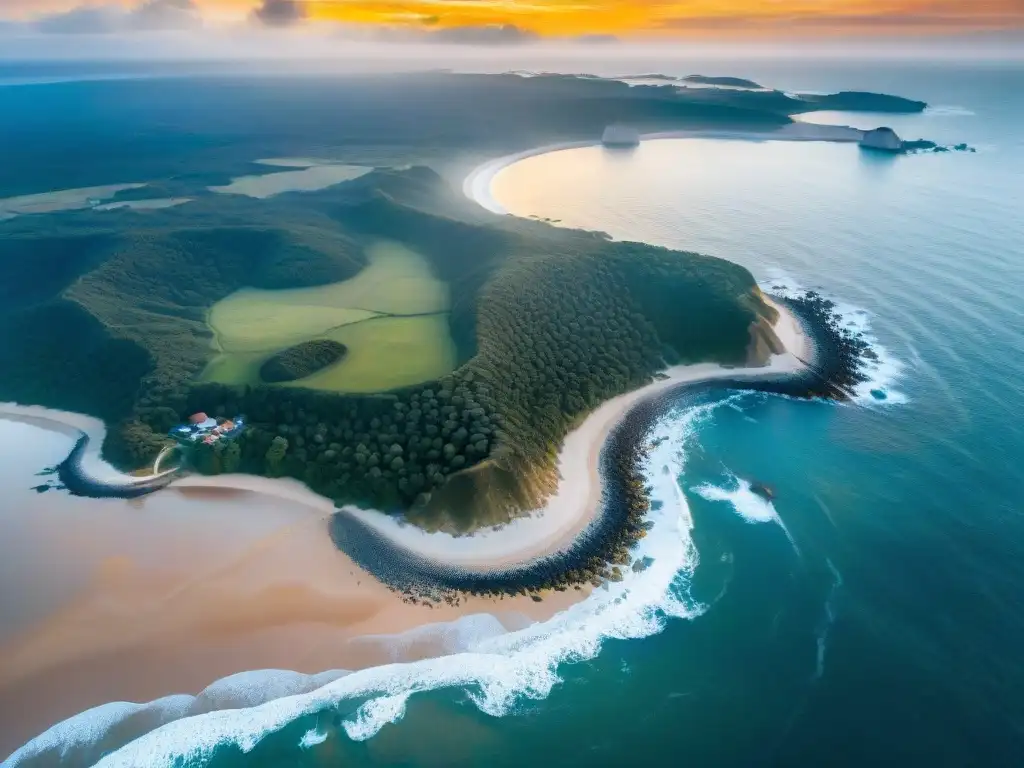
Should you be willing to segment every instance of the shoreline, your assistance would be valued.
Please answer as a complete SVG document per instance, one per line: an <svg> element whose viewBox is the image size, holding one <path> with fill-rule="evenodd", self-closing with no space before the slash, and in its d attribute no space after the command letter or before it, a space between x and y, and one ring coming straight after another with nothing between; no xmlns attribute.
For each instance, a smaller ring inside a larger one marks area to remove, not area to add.
<svg viewBox="0 0 1024 768"><path fill-rule="evenodd" d="M801 373L813 352L802 324L791 311L769 299L768 303L780 313L774 329L787 350L800 350L772 356L767 365L729 368L713 363L673 366L660 373L654 382L603 402L565 437L558 459L559 486L543 508L500 527L457 536L441 532L430 533L383 512L351 506L336 508L331 500L315 493L298 480L244 474L190 475L170 480L161 490L182 492L193 495L247 493L300 505L325 516L341 514L419 558L482 573L497 571L556 554L566 549L592 525L600 510L603 482L600 473L600 455L612 433L638 404L680 387L724 380L755 379ZM90 439L82 460L104 468L114 482L137 483L161 478L175 470L157 476L141 478L123 474L101 461L96 446L101 444L105 430L101 421L83 415L31 406L0 405L0 418L27 422L71 436L84 434Z"/></svg>
<svg viewBox="0 0 1024 768"><path fill-rule="evenodd" d="M381 536L425 559L473 572L497 571L557 554L568 549L594 522L601 510L601 498L604 485L600 469L601 454L613 432L636 406L679 388L724 380L756 379L803 373L814 351L808 336L799 319L785 307L767 300L780 313L774 329L788 352L773 356L767 365L729 368L713 363L674 366L665 370L650 384L607 400L586 416L579 426L565 437L558 459L558 487L543 508L502 526L460 536L439 532L431 533L382 513L346 506L340 512Z"/></svg>
<svg viewBox="0 0 1024 768"><path fill-rule="evenodd" d="M76 443L66 458L53 467L43 470L52 470L69 493L93 498L104 497L131 498L147 494L167 485L180 466L147 475L136 475L124 473L103 460L101 452L107 426L99 419L85 414L37 406L8 402L0 404L0 420L27 424L77 439ZM167 452L160 453L153 465L155 469Z"/></svg>
<svg viewBox="0 0 1024 768"><path fill-rule="evenodd" d="M566 436L558 456L559 484L544 509L507 525L461 537L428 533L378 512L336 507L299 482L246 475L190 476L174 479L159 493L129 502L118 499L75 500L147 518L148 535L162 541L161 528L180 523L162 520L160 510L182 504L259 519L265 512L294 514L297 520L227 556L204 555L171 571L115 550L98 568L83 593L0 649L0 703L18 704L17 735L1 734L13 747L54 721L111 700L152 700L172 692L196 693L212 682L248 670L277 668L317 674L326 669L357 669L457 653L475 641L462 639L463 621L501 635L552 618L590 597L591 585L551 589L550 575L578 567L634 522L623 501L616 471L642 460L648 428L661 413L660 404L677 392L730 386L785 392L800 389L815 351L811 334L821 331L784 304L769 301L780 313L773 327L788 352L773 356L765 366L728 368L709 363L669 368L650 384L603 402ZM87 456L115 480L139 480L115 470L98 458L105 428L91 417L32 406L0 405L0 418L21 421L70 436L85 435L92 441ZM438 566L443 565L461 593L456 601L432 602L403 590L391 577L396 567L448 590ZM489 162L468 177L487 194L494 176L513 161L553 150L545 147ZM657 137L784 139L775 132L710 136L710 132L675 132ZM360 524L354 550L339 544L336 523L343 518ZM188 535L206 538L221 516L207 514ZM61 713L37 691L62 689ZM824 140L791 136L784 140Z"/></svg>
<svg viewBox="0 0 1024 768"><path fill-rule="evenodd" d="M860 141L866 131L846 126L836 126L796 121L781 128L765 131L751 131L716 129L686 129L640 134L641 142L648 141L690 139L717 139L747 141L822 141L844 143L854 143ZM493 183L501 172L510 166L523 160L550 153L572 149L601 146L602 142L598 139L553 143L520 151L489 160L475 167L465 178L462 185L463 194L491 213L502 215L511 215L492 194Z"/></svg>
<svg viewBox="0 0 1024 768"><path fill-rule="evenodd" d="M78 512L64 523L66 508L27 490L25 513L54 519L51 544L76 557L86 531L101 544L81 588L42 620L30 623L0 646L0 704L19 713L2 728L0 745L13 749L58 720L110 701L151 701L172 693L196 694L216 681L253 669L288 669L305 675L340 669L356 670L447 655L470 649L480 638L508 633L551 619L590 597L592 587L546 589L542 583L554 569L573 563L631 521L617 502L616 461L634 462L659 409L658 401L678 389L701 389L703 384L795 380L803 369L795 354L786 352L764 367L731 369L711 364L674 367L653 383L603 403L566 438L559 459L560 482L554 509L524 521L523 529L494 529L487 557L502 558L480 573L498 584L512 579L526 585L515 594L500 590L462 594L452 602L429 602L395 589L386 567L407 567L417 578L438 565L407 549L378 568L336 547L338 539L324 535L338 516L332 503L295 481L249 476L186 477L143 499L73 499ZM33 409L43 428L66 435L97 423L87 417ZM782 307L775 328L783 343L806 352L808 339L798 319ZM430 549L450 562L451 543L470 546L487 538L440 536ZM399 547L381 548L369 541L373 553L390 555ZM58 707L44 692L62 690ZM277 515L267 531L250 530ZM472 565L470 550L464 548L461 562ZM40 568L54 554L40 551ZM157 559L143 553L155 547Z"/></svg>
<svg viewBox="0 0 1024 768"><path fill-rule="evenodd" d="M443 533L428 533L393 518L344 507L331 517L330 532L336 546L368 572L407 595L429 601L447 601L452 594L515 595L554 588L560 592L587 582L597 587L633 560L630 553L643 532L647 507L624 475L635 475L647 449L644 439L660 412L657 404L667 396L719 388L775 392L802 396L817 376L806 360L816 352L806 326L787 307L772 303L780 314L774 327L783 344L799 351L773 355L765 365L730 368L710 363L671 367L654 382L603 403L566 437L559 455L559 486L542 510L500 528L459 537Z"/></svg>

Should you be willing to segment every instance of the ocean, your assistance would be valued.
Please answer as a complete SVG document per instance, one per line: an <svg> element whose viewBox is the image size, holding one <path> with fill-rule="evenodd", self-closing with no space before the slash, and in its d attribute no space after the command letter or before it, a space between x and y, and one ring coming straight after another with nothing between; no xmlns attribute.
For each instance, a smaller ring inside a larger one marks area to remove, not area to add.
<svg viewBox="0 0 1024 768"><path fill-rule="evenodd" d="M547 624L505 637L465 627L465 653L439 660L374 668L340 678L314 693L175 722L105 757L102 765L307 766L903 765L1008 766L1019 764L1024 744L1024 467L1024 304L1024 220L1019 209L1024 187L1024 65L959 63L802 61L704 65L793 91L877 90L929 101L926 114L908 117L820 114L805 119L870 127L888 123L905 137L976 146L978 152L879 157L843 144L680 140L648 142L629 154L586 147L530 158L500 173L494 196L513 213L734 260L750 268L768 291L815 289L838 301L844 319L867 333L880 359L857 402L840 406L757 394L690 395L669 403L651 438L662 438L650 461L655 527L641 546L652 567ZM696 64L647 64L642 70L687 75ZM751 491L751 483L766 483L776 494L772 504Z"/></svg>

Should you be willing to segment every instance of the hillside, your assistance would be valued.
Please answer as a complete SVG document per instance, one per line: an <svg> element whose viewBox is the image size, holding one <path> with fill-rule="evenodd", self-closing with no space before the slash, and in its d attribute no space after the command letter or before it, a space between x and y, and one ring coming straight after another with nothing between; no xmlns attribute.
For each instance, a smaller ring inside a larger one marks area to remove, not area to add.
<svg viewBox="0 0 1024 768"><path fill-rule="evenodd" d="M728 262L485 213L450 187L434 169L407 160L441 155L440 167L467 147L513 147L538 140L598 134L605 123L621 119L649 127L785 125L795 100L785 94L628 86L599 78L437 75L300 80L266 94L256 84L191 81L190 105L161 126L164 152L132 143L153 136L161 111L140 83L112 83L101 88L108 109L84 138L83 167L117 118L127 145L119 152L108 146L101 175L129 167L155 176L115 200L139 199L142 194L190 198L187 204L157 210L83 210L0 221L0 398L82 411L108 421L105 457L128 470L147 464L165 443L167 430L196 410L228 416L245 412L251 425L240 440L194 457L201 471L292 475L334 500L405 512L424 527L462 530L507 519L540 503L555 481L554 457L568 429L601 401L642 384L667 364L687 361L743 362L754 326L771 315L747 270ZM311 154L384 167L316 192L286 193L264 199L215 193L237 176L281 171L252 164L259 157L307 157ZM9 156L15 188L39 138L23 136L22 154ZM173 81L160 90L164 100L184 98L184 83ZM25 124L47 135L45 104ZM65 169L40 167L39 178L64 178ZM218 93L232 109L203 110ZM348 96L342 110L324 94ZM214 326L215 317L229 320L230 334ZM90 94L97 84L76 84Z"/></svg>

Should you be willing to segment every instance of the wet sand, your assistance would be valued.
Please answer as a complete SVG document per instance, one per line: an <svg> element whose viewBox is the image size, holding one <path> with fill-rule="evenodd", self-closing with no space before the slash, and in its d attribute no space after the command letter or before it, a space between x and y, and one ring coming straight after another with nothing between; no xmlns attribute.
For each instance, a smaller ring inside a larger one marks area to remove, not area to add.
<svg viewBox="0 0 1024 768"><path fill-rule="evenodd" d="M545 593L540 603L525 595L498 599L462 597L457 605L417 605L381 584L333 546L326 527L334 505L297 482L248 476L187 477L150 496L133 500L72 498L60 492L34 493L33 473L67 453L79 429L102 441L102 424L78 414L6 406L0 418L17 420L19 437L7 440L0 421L0 479L9 492L0 504L0 523L9 523L0 553L29 552L0 594L0 710L6 713L0 728L0 752L5 754L60 720L107 701L146 701L174 693L197 693L216 680L246 670L284 669L307 673L364 667L442 655L460 650L467 618L500 633L544 620L585 597L587 589ZM636 403L687 383L718 378L788 373L800 370L810 351L798 321L782 307L775 331L790 353L774 356L766 367L730 369L710 364L674 367L652 384L604 403L567 436L559 458L560 486L543 510L507 526L468 537L428 534L373 511L348 510L416 554L480 570L532 559L565 548L600 512L599 454L612 429ZM46 460L25 448L37 440L50 443ZM117 474L93 455L90 468L97 473ZM51 595L33 606L31 595L45 585ZM17 592L23 611L9 610L7 597Z"/></svg>
<svg viewBox="0 0 1024 768"><path fill-rule="evenodd" d="M613 429L636 404L683 385L726 378L734 379L798 373L813 356L809 340L796 317L786 308L768 301L780 313L774 329L788 353L773 356L765 366L729 368L713 363L669 367L656 382L608 400L592 412L565 439L558 459L559 485L543 508L499 528L483 530L467 536L454 536L444 533L430 533L376 512L346 506L342 510L388 539L427 559L468 570L486 571L546 556L564 550L592 523L599 512L602 486L599 470L601 451Z"/></svg>
<svg viewBox="0 0 1024 768"><path fill-rule="evenodd" d="M500 599L465 598L456 606L411 605L361 570L333 546L325 528L330 505L296 483L271 481L275 495L204 484L204 478L190 478L182 487L132 501L72 498L55 491L39 494L27 489L34 481L31 471L13 478L5 461L4 486L8 492L0 511L6 534L0 545L4 557L31 548L2 588L0 663L0 752L4 755L58 721L98 704L122 700L142 702L173 693L197 693L219 678L242 671L271 668L313 673L331 669L356 669L394 661L412 660L456 651L451 623L472 615L489 614L507 631L550 617L582 596L580 592L550 593L539 603L525 597ZM18 447L5 442L0 448L0 460L13 459ZM393 636L431 624L440 624L410 637ZM60 436L53 452L69 449L70 437Z"/></svg>

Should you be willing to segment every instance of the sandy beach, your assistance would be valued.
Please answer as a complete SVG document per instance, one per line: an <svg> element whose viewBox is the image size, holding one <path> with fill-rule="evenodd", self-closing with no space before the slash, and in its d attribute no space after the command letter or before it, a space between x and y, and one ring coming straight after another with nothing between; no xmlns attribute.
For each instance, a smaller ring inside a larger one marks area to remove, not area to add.
<svg viewBox="0 0 1024 768"><path fill-rule="evenodd" d="M288 669L312 674L331 669L349 670L460 651L467 632L456 622L476 615L494 631L506 631L548 618L580 598L581 592L546 593L541 603L526 597L497 599L465 597L456 605L412 605L364 572L334 547L325 529L330 506L298 484L273 481L274 493L239 489L243 478L217 478L209 484L199 477L135 501L71 498L54 492L38 494L5 475L8 491L0 516L5 526L4 555L18 560L15 575L0 586L2 639L0 646L0 751L4 754L61 719L109 701L146 701L173 693L197 693L221 677L253 669ZM17 552L31 549L31 556L17 558ZM4 455L18 447L2 445Z"/></svg>
<svg viewBox="0 0 1024 768"><path fill-rule="evenodd" d="M729 368L714 364L676 366L666 370L659 379L646 386L608 400L588 415L565 439L558 459L559 487L543 508L497 529L484 530L468 536L454 536L444 533L430 533L376 512L346 506L342 511L357 518L386 537L423 557L472 570L505 566L548 555L565 548L593 521L600 508L601 482L599 471L600 452L612 430L637 403L683 385L724 378L739 378L796 373L805 367L803 362L812 356L808 340L796 318L782 306L772 304L780 314L774 329L787 350L786 354L776 355L763 367Z"/></svg>
<svg viewBox="0 0 1024 768"><path fill-rule="evenodd" d="M101 482L128 485L138 485L173 474L177 467L171 467L158 474L142 475L127 474L116 469L101 458L101 449L106 433L106 427L100 419L83 414L15 403L0 403L0 420L12 421L36 426L42 429L66 435L76 440L84 433L90 440L80 462L84 474Z"/></svg>
<svg viewBox="0 0 1024 768"><path fill-rule="evenodd" d="M0 710L7 713L0 728L0 753L5 753L64 718L109 701L147 701L174 693L196 694L218 679L250 670L281 669L311 674L434 657L464 650L474 636L506 632L548 619L586 597L588 589L495 599L462 596L456 604L421 605L379 583L333 545L326 528L335 506L298 482L241 475L182 477L154 494L134 500L74 498L59 492L35 493L31 475L65 457L81 432L91 438L82 466L91 477L115 483L137 479L117 471L99 458L105 427L97 418L38 407L0 404L0 477L9 491L0 504L0 520L8 531L1 547L16 565L0 587ZM776 333L787 350L760 367L732 368L706 364L671 367L649 385L609 400L592 412L566 437L558 459L559 486L544 508L504 526L461 537L424 531L378 512L348 507L343 509L398 545L422 557L472 570L520 564L567 548L596 518L601 501L600 453L612 430L635 404L683 385L717 379L785 374L799 371L812 352L797 319L779 306ZM524 157L589 143L545 147L494 160L479 167L465 180L465 193L493 212L503 212L489 190L499 170ZM815 127L804 124L783 135L677 132L670 136L820 140ZM23 450L26 443L40 442L42 453Z"/></svg>
<svg viewBox="0 0 1024 768"><path fill-rule="evenodd" d="M822 141L847 143L860 141L865 132L851 127L795 122L780 128L768 131L706 130L679 130L649 133L640 135L641 141L680 139L718 139L748 141ZM496 177L506 168L525 159L553 152L601 145L599 140L552 143L499 157L480 164L465 177L462 187L464 195L494 214L507 215L509 211L493 196L492 189Z"/></svg>
<svg viewBox="0 0 1024 768"><path fill-rule="evenodd" d="M197 693L218 678L252 669L285 669L311 673L334 669L353 669L456 652L465 645L467 626L502 632L547 619L586 596L587 590L544 593L541 603L525 596L498 599L463 597L457 605L414 605L373 578L334 547L325 529L334 505L296 481L230 475L210 478L191 475L141 500L83 499L26 490L26 478L6 480L17 500L6 499L2 518L30 522L34 536L11 527L4 547L24 547L30 537L36 550L10 589L32 589L31 584L57 580L61 599L38 621L3 616L6 631L0 649L0 710L13 713L0 728L0 751L11 749L58 720L110 700L146 701L171 693ZM775 356L766 367L731 369L709 364L670 368L657 382L605 402L567 436L559 460L560 484L544 509L504 527L465 537L426 533L376 512L347 509L399 544L422 555L474 569L520 562L562 549L594 520L600 501L599 454L611 430L634 404L683 384L717 378L794 372L803 364L791 353ZM66 451L78 429L101 439L102 423L77 414L6 407L0 418L61 436ZM787 348L807 354L806 340L795 318L783 309L775 330ZM13 455L19 448L4 441L0 448Z"/></svg>

